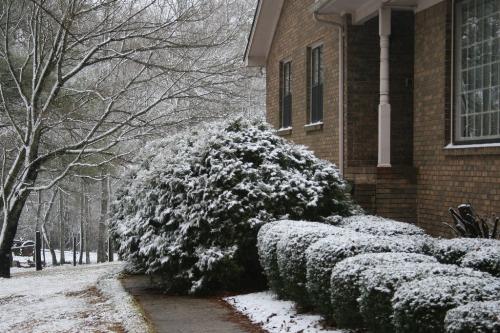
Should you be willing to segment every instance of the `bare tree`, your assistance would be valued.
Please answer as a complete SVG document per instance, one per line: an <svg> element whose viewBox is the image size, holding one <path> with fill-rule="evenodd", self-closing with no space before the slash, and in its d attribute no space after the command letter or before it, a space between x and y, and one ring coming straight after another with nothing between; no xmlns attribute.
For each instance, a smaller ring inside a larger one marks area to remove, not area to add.
<svg viewBox="0 0 500 333"><path fill-rule="evenodd" d="M80 200L79 223L79 256L78 263L81 265L83 262L83 258L85 239L84 240L85 232L85 224L84 220L85 208L85 184L83 179L81 179L81 187L79 196Z"/></svg>
<svg viewBox="0 0 500 333"><path fill-rule="evenodd" d="M90 257L89 238L89 234L91 219L89 197L88 193L87 195L86 193L84 197L85 217L85 227L83 232L84 236L85 263L90 265Z"/></svg>
<svg viewBox="0 0 500 333"><path fill-rule="evenodd" d="M108 204L109 200L108 187L109 177L102 177L100 184L101 197L100 204L101 202L100 213L98 228L97 243L97 263L106 262L106 227L106 220L108 212Z"/></svg>
<svg viewBox="0 0 500 333"><path fill-rule="evenodd" d="M60 188L59 191L59 217L58 215L59 221L59 237L60 259L60 264L63 265L65 264L65 231L64 222L66 214L64 207L64 193Z"/></svg>
<svg viewBox="0 0 500 333"><path fill-rule="evenodd" d="M133 145L123 143L159 133L167 126L176 126L184 121L214 117L211 113L196 112L203 101L220 101L232 93L228 86L239 84L243 77L237 67L240 54L236 53L220 56L221 48L238 36L238 20L221 20L221 10L238 0L186 0L182 1L156 0L135 1L131 0L3 0L0 5L0 66L6 79L0 81L0 129L8 140L2 141L0 156L0 209L3 213L0 236L0 277L10 277L9 256L22 211L31 192L49 189L77 169L99 167L113 161L119 161L129 154Z"/></svg>
<svg viewBox="0 0 500 333"><path fill-rule="evenodd" d="M46 228L46 224L49 219L50 214L57 194L57 191L54 190L49 201L42 220L40 226L41 232L43 239L49 250L51 254L52 261L52 265L58 265L57 258L56 254L50 239L48 236L47 230Z"/></svg>

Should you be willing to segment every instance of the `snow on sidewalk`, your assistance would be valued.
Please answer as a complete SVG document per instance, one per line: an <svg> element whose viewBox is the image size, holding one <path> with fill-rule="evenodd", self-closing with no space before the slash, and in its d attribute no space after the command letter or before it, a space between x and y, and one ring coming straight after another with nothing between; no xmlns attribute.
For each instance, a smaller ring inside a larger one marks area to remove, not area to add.
<svg viewBox="0 0 500 333"><path fill-rule="evenodd" d="M122 269L122 263L115 262L95 265L69 266L57 267L37 272L30 272L14 273L11 279L0 279L0 332L83 332L88 331L111 332L148 332L145 322L135 307L131 297L125 292L116 276Z"/></svg>
<svg viewBox="0 0 500 333"><path fill-rule="evenodd" d="M323 328L320 315L304 314L297 314L294 303L289 301L278 300L273 293L268 291L261 292L224 298L224 300L233 306L239 312L245 315L253 322L261 326L267 331L271 333L279 333L283 332L292 333L348 333L348 331L340 330L334 330Z"/></svg>

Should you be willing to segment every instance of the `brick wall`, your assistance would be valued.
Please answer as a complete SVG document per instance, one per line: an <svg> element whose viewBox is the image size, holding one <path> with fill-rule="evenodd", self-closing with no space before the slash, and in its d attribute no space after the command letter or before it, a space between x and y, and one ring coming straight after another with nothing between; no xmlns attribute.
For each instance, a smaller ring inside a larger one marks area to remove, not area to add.
<svg viewBox="0 0 500 333"><path fill-rule="evenodd" d="M345 158L346 162L345 176L354 182L353 189L353 196L367 212L411 222L416 221L416 194L415 171L412 167L413 125L413 93L412 88L414 45L414 27L413 12L392 11L392 30L390 48L390 87L391 113L391 161L394 168L377 170L378 140L379 69L380 53L378 26L378 17L373 18L363 25L355 26L351 24L349 18L346 33L346 113Z"/></svg>
<svg viewBox="0 0 500 333"><path fill-rule="evenodd" d="M414 108L414 163L418 170L418 190L417 195L418 223L430 232L439 235L450 235L448 228L441 223L451 221L447 209L469 201L473 204L479 213L500 213L500 148L496 147L473 149L447 150L443 148L449 141L449 121L450 117L451 55L450 49L451 33L451 1L447 0L416 14L415 23Z"/></svg>
<svg viewBox="0 0 500 333"><path fill-rule="evenodd" d="M286 0L284 4L267 62L267 121L275 127L279 128L279 62L285 59L292 61L292 132L284 137L293 141L307 146L316 153L318 157L338 163L338 32L336 27L314 21L310 9L315 0ZM318 42L323 42L324 76L324 88L323 127L319 130L307 132L304 126L307 122L307 47Z"/></svg>

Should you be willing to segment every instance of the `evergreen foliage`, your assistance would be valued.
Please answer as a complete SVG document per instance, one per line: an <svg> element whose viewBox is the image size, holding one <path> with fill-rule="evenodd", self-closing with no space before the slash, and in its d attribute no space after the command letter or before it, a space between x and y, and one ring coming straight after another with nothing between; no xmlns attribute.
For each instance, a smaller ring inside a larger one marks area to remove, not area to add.
<svg viewBox="0 0 500 333"><path fill-rule="evenodd" d="M142 153L143 159L123 180L112 206L111 227L120 247L119 252L140 272L161 275L166 290L184 293L204 293L220 289L233 290L259 283L260 270L256 246L258 229L265 223L285 218L308 220L322 220L331 215L349 216L360 211L347 194L347 186L333 164L317 158L304 147L295 145L275 135L267 125L236 120L187 134L179 135L147 146Z"/></svg>

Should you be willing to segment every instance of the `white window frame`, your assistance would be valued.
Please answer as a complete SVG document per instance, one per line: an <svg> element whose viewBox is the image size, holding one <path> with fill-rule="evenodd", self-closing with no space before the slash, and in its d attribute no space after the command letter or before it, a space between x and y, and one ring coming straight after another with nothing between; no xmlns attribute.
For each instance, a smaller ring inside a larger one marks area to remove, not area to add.
<svg viewBox="0 0 500 333"><path fill-rule="evenodd" d="M451 97L451 104L452 108L451 117L451 144L448 146L467 146L476 147L482 144L490 146L500 143L500 113L495 110L485 111L484 107L479 113L474 116L474 121L480 120L480 135L471 137L462 135L462 130L461 121L462 117L461 108L461 99L457 97L461 94L462 70L461 66L462 50L458 46L460 36L457 27L460 19L459 6L460 3L475 1L478 0L453 0L452 4L452 65L451 78L452 82ZM496 135L482 135L483 125L483 115L488 114L490 118L494 112L497 122L496 127L498 131ZM470 94L477 94L482 89L484 93L485 87L472 87ZM473 71L477 67L481 69L481 75L483 75L484 64L482 63L476 66L472 66ZM488 66L497 65L500 72L500 62L498 60L489 63ZM490 95L490 106L493 107L492 103L492 95ZM489 88L491 92L492 87L490 84ZM467 121L473 117L470 115ZM498 87L497 83L493 88ZM500 81L500 73L498 75Z"/></svg>

